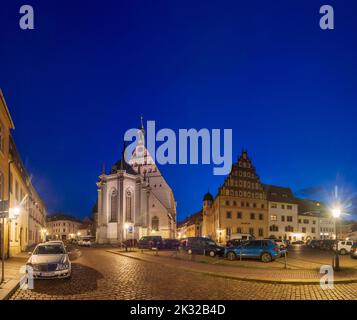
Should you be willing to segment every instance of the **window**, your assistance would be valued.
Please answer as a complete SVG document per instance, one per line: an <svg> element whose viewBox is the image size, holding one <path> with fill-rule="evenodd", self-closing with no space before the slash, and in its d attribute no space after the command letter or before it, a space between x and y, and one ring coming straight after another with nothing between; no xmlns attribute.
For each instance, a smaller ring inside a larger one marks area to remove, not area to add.
<svg viewBox="0 0 357 320"><path fill-rule="evenodd" d="M277 208L277 204L276 203L272 203L271 206L271 208Z"/></svg>
<svg viewBox="0 0 357 320"><path fill-rule="evenodd" d="M155 231L159 231L159 218L155 216L155 217L152 218L152 224L151 222L152 226L152 230Z"/></svg>
<svg viewBox="0 0 357 320"><path fill-rule="evenodd" d="M226 206L229 206L230 204L228 200L225 201Z"/></svg>
<svg viewBox="0 0 357 320"><path fill-rule="evenodd" d="M263 214L259 214L259 220L263 220Z"/></svg>
<svg viewBox="0 0 357 320"><path fill-rule="evenodd" d="M287 216L287 220L288 222L292 222L293 220L293 216Z"/></svg>
<svg viewBox="0 0 357 320"><path fill-rule="evenodd" d="M281 205L281 209L285 209L285 205Z"/></svg>
<svg viewBox="0 0 357 320"><path fill-rule="evenodd" d="M126 194L126 221L132 221L132 195L130 191L128 190Z"/></svg>
<svg viewBox="0 0 357 320"><path fill-rule="evenodd" d="M261 208L264 209L265 207L265 205L263 204L261 204Z"/></svg>
<svg viewBox="0 0 357 320"><path fill-rule="evenodd" d="M302 227L302 232L305 233L306 233L306 227Z"/></svg>
<svg viewBox="0 0 357 320"><path fill-rule="evenodd" d="M110 222L117 222L118 202L118 197L117 190L113 190L111 194L110 204L111 204L110 218Z"/></svg>
<svg viewBox="0 0 357 320"><path fill-rule="evenodd" d="M240 227L237 228L237 233L242 233L242 231Z"/></svg>
<svg viewBox="0 0 357 320"><path fill-rule="evenodd" d="M226 230L226 235L229 236L231 235L231 228L227 227Z"/></svg>
<svg viewBox="0 0 357 320"><path fill-rule="evenodd" d="M303 222L305 224L309 224L309 220L308 219L304 219Z"/></svg>
<svg viewBox="0 0 357 320"><path fill-rule="evenodd" d="M291 226L289 225L285 227L285 231L288 232L293 232L294 230L295 229Z"/></svg>
<svg viewBox="0 0 357 320"><path fill-rule="evenodd" d="M255 214L253 213L250 214L250 219L253 220L255 219Z"/></svg>
<svg viewBox="0 0 357 320"><path fill-rule="evenodd" d="M226 217L227 219L231 219L232 218L232 214L229 210L227 213L226 211Z"/></svg>
<svg viewBox="0 0 357 320"><path fill-rule="evenodd" d="M287 205L287 210L292 210L292 205Z"/></svg>
<svg viewBox="0 0 357 320"><path fill-rule="evenodd" d="M244 207L244 202L241 202L241 207ZM241 191L240 192L241 194Z"/></svg>
<svg viewBox="0 0 357 320"><path fill-rule="evenodd" d="M275 225L271 225L270 227L270 231L277 232L279 231L279 227Z"/></svg>
<svg viewBox="0 0 357 320"><path fill-rule="evenodd" d="M242 219L242 212L237 212L237 219Z"/></svg>
<svg viewBox="0 0 357 320"><path fill-rule="evenodd" d="M316 233L316 232L314 227L311 228L311 233Z"/></svg>
<svg viewBox="0 0 357 320"><path fill-rule="evenodd" d="M277 221L277 216L275 215L271 215L271 221Z"/></svg>
<svg viewBox="0 0 357 320"><path fill-rule="evenodd" d="M263 234L263 229L261 228L259 228L258 233L260 237L264 237L263 236L264 232Z"/></svg>
<svg viewBox="0 0 357 320"><path fill-rule="evenodd" d="M12 172L10 172L9 179L9 184L10 192L13 193L13 177Z"/></svg>
<svg viewBox="0 0 357 320"><path fill-rule="evenodd" d="M284 222L285 220L285 216L281 216L281 221Z"/></svg>

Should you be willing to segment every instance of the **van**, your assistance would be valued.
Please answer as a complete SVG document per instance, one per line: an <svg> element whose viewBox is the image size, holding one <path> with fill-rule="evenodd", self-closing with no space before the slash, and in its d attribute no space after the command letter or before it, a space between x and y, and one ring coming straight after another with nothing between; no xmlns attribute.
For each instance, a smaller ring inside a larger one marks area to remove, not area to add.
<svg viewBox="0 0 357 320"><path fill-rule="evenodd" d="M189 254L195 254L208 255L212 257L216 256L222 256L224 253L224 248L218 245L212 240L208 238L202 237L190 237L186 239L184 240L186 241L181 241L182 249L188 253Z"/></svg>

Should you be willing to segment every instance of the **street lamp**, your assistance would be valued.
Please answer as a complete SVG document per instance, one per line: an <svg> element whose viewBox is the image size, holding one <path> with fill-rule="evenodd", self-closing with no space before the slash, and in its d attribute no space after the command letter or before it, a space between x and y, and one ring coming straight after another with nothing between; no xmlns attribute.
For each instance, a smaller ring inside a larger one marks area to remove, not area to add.
<svg viewBox="0 0 357 320"><path fill-rule="evenodd" d="M339 258L338 245L337 226L337 221L338 219L341 215L342 211L340 207L339 206L335 206L331 211L335 221L335 252L333 264L335 272L336 271L340 271Z"/></svg>

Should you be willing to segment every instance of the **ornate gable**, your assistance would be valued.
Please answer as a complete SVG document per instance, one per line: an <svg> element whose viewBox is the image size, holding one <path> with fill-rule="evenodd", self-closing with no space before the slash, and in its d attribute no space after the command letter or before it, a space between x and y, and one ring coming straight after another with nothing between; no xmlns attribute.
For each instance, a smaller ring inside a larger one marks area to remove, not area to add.
<svg viewBox="0 0 357 320"><path fill-rule="evenodd" d="M259 199L263 200L266 199L263 187L257 174L255 168L250 159L248 155L247 151L243 151L237 162L238 163L233 164L230 174L226 178L224 182L219 191L219 195L230 196L234 196L242 198Z"/></svg>

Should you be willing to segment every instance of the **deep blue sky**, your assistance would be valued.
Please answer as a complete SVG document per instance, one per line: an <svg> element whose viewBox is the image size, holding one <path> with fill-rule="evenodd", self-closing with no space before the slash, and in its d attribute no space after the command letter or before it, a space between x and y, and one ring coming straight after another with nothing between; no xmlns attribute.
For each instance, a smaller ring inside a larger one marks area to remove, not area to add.
<svg viewBox="0 0 357 320"><path fill-rule="evenodd" d="M35 31L23 31L18 27L19 9L24 1L2 0L0 14L0 82L16 126L14 136L23 159L50 211L63 211L79 216L89 215L96 196L96 182L104 161L108 168L120 157L123 134L127 128L138 126L140 114L147 120L156 120L158 128L233 128L234 161L243 147L247 148L263 182L289 186L300 195L304 188L321 187L329 192L336 183L346 189L349 196L354 196L357 186L357 124L357 59L356 26L357 4L356 0L322 1L307 0L295 2L285 0L267 1L146 1L120 0L83 1L27 0L35 9ZM209 188L214 194L224 177L212 177L212 166L165 166L160 168L174 190L178 205L179 219L200 209L203 194ZM335 31L322 31L319 27L319 7L327 2L335 8Z"/></svg>

